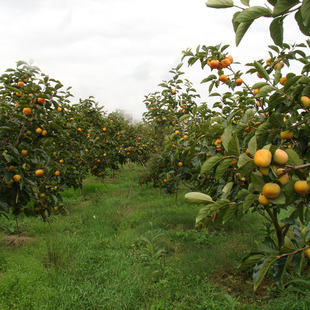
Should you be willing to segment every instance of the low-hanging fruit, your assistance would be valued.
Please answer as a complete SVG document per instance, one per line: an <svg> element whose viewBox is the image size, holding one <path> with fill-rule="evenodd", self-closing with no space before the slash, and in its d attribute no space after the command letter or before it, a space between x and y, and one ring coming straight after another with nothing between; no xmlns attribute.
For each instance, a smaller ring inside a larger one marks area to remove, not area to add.
<svg viewBox="0 0 310 310"><path fill-rule="evenodd" d="M293 138L294 136L294 131L286 130L288 131L284 131L280 133L280 137L283 139L289 140Z"/></svg>
<svg viewBox="0 0 310 310"><path fill-rule="evenodd" d="M25 108L23 108L22 113L28 116L31 115L31 111L32 113L31 108L27 107Z"/></svg>
<svg viewBox="0 0 310 310"><path fill-rule="evenodd" d="M278 168L280 169L277 169L276 173L278 177L278 180L282 185L283 186L287 185L289 181L289 177L288 173L285 173L285 170L282 168Z"/></svg>
<svg viewBox="0 0 310 310"><path fill-rule="evenodd" d="M309 260L310 260L310 248L309 247L305 249L304 248L304 253Z"/></svg>
<svg viewBox="0 0 310 310"><path fill-rule="evenodd" d="M298 181L296 181L294 185L294 189L298 194L305 195L309 193L310 192L310 188L307 182L308 181L302 180Z"/></svg>
<svg viewBox="0 0 310 310"><path fill-rule="evenodd" d="M259 203L265 206L269 204L271 202L262 194L260 194L258 199Z"/></svg>
<svg viewBox="0 0 310 310"><path fill-rule="evenodd" d="M274 158L274 163L281 166L285 165L288 161L289 157L288 159L288 155L284 150L278 149L277 149L274 154L273 160Z"/></svg>
<svg viewBox="0 0 310 310"><path fill-rule="evenodd" d="M272 158L272 154L269 150L263 149L257 151L256 152L254 156L254 162L256 166L261 167L267 167L271 164Z"/></svg>
<svg viewBox="0 0 310 310"><path fill-rule="evenodd" d="M44 98L39 97L38 99L37 97L37 101L40 105L44 105L46 99Z"/></svg>
<svg viewBox="0 0 310 310"><path fill-rule="evenodd" d="M262 193L267 199L274 199L278 197L281 191L281 189L279 185L275 183L268 183L263 186Z"/></svg>
<svg viewBox="0 0 310 310"><path fill-rule="evenodd" d="M16 175L13 176L13 181L17 183L21 180L21 176L16 174Z"/></svg>
<svg viewBox="0 0 310 310"><path fill-rule="evenodd" d="M44 171L41 169L39 169L35 171L35 175L38 177L42 177L44 175Z"/></svg>
<svg viewBox="0 0 310 310"><path fill-rule="evenodd" d="M306 109L310 108L310 98L306 96L302 96L301 98L301 102L304 108Z"/></svg>
<svg viewBox="0 0 310 310"><path fill-rule="evenodd" d="M229 79L227 75L223 74L219 76L219 80L224 83L226 83L228 80Z"/></svg>
<svg viewBox="0 0 310 310"><path fill-rule="evenodd" d="M240 78L236 79L235 81L238 87L239 86L243 83L243 80Z"/></svg>

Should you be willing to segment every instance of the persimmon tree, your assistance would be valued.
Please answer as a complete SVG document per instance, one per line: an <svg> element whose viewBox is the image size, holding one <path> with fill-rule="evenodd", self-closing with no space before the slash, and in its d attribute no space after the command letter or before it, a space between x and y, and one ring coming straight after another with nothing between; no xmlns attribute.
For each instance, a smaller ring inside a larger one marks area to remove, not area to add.
<svg viewBox="0 0 310 310"><path fill-rule="evenodd" d="M309 9L307 10L308 1L268 1L272 7L251 7L243 8L233 16L233 21L237 45L253 21L261 16L273 18L270 28L271 35L276 45L270 46L269 57L265 60L257 60L247 65L249 68L246 73L235 71L233 62L227 65L229 56L225 51L228 46L199 46L194 54L189 48L183 53L190 66L200 61L202 69L210 68L213 72L201 82L210 84L209 89L212 96L220 99L214 103L213 108L221 110L221 117L215 126L221 133L221 138L214 141L216 130L212 139L207 139L206 144L210 147L215 143L222 148L220 153L209 157L201 166L200 176L209 176L209 183L203 192L191 192L186 195L186 200L204 205L197 218L197 225L207 226L210 221L226 222L235 216L239 217L253 211L261 216L270 225L264 241L255 252L249 254L240 265L239 270L252 268L255 291L263 279L271 271L276 284L280 284L285 274L296 272L301 274L309 257L310 237L310 217L309 210L310 184L309 169L310 165L309 132L310 115L309 110L310 87L309 68L309 57L306 53L310 45L309 41L304 44L284 44L282 34L283 20L288 14L296 12L295 17L302 32L308 36ZM217 8L234 7L233 1L211 1L207 1L207 6ZM291 64L300 63L301 72L290 71ZM248 83L247 76L257 74L257 83ZM214 88L228 87L232 90L224 93L214 91ZM246 7L250 1L241 1ZM289 72L284 75L284 70Z"/></svg>

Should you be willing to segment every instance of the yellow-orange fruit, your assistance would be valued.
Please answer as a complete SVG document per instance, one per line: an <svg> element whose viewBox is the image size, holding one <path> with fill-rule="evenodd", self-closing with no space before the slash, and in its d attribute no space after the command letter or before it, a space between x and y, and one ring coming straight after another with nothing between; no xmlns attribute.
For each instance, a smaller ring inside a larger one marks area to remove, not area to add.
<svg viewBox="0 0 310 310"><path fill-rule="evenodd" d="M55 173L56 176L59 176L60 174L59 170L58 172L57 170Z"/></svg>
<svg viewBox="0 0 310 310"><path fill-rule="evenodd" d="M284 187L287 183L288 185L289 179L289 175L287 173L283 174L284 171L284 169L282 168L278 168L276 172L277 176L279 176L281 177L278 177L278 180ZM280 176L282 174L284 175Z"/></svg>
<svg viewBox="0 0 310 310"><path fill-rule="evenodd" d="M36 133L38 134L41 134L43 130L39 127L36 129Z"/></svg>
<svg viewBox="0 0 310 310"><path fill-rule="evenodd" d="M262 190L262 193L265 197L270 199L274 199L278 197L281 191L281 189L279 185L275 183L269 183L265 184Z"/></svg>
<svg viewBox="0 0 310 310"><path fill-rule="evenodd" d="M295 191L299 194L304 195L308 194L310 191L309 185L308 185L307 181L301 180L296 182L295 181L294 187Z"/></svg>
<svg viewBox="0 0 310 310"><path fill-rule="evenodd" d="M18 183L21 179L21 176L19 175L14 175L13 178L14 182Z"/></svg>
<svg viewBox="0 0 310 310"><path fill-rule="evenodd" d="M38 177L42 177L44 175L44 171L41 169L39 169L35 171L35 175Z"/></svg>
<svg viewBox="0 0 310 310"><path fill-rule="evenodd" d="M266 167L260 167L260 171L263 175L268 176L269 175L270 167L270 166Z"/></svg>
<svg viewBox="0 0 310 310"><path fill-rule="evenodd" d="M186 135L183 136L184 140L188 140L188 136Z"/></svg>
<svg viewBox="0 0 310 310"><path fill-rule="evenodd" d="M274 154L273 160L274 158L274 163L281 166L281 165L285 165L288 161L289 157L288 159L288 155L284 150L278 149L277 149Z"/></svg>
<svg viewBox="0 0 310 310"><path fill-rule="evenodd" d="M227 58L230 60L230 63L233 63L233 58L230 54Z"/></svg>
<svg viewBox="0 0 310 310"><path fill-rule="evenodd" d="M223 68L224 68L228 67L231 63L231 61L227 58L223 58L225 59L221 60L221 64Z"/></svg>
<svg viewBox="0 0 310 310"><path fill-rule="evenodd" d="M235 81L238 87L239 86L243 83L243 80L240 78L236 79Z"/></svg>
<svg viewBox="0 0 310 310"><path fill-rule="evenodd" d="M309 108L310 106L310 98L306 96L302 96L301 98L301 102L304 108Z"/></svg>
<svg viewBox="0 0 310 310"><path fill-rule="evenodd" d="M229 77L228 79L227 75L223 74L221 76L220 74L219 80L224 83L228 81Z"/></svg>
<svg viewBox="0 0 310 310"><path fill-rule="evenodd" d="M219 61L215 60L211 60L209 63L210 68L213 69L218 69L220 65Z"/></svg>
<svg viewBox="0 0 310 310"><path fill-rule="evenodd" d="M283 139L285 139L289 140L293 138L294 136L294 131L286 130L288 131L284 131L280 133L280 137Z"/></svg>
<svg viewBox="0 0 310 310"><path fill-rule="evenodd" d="M280 79L280 83L281 85L285 85L287 81L287 77L283 77L281 78Z"/></svg>
<svg viewBox="0 0 310 310"><path fill-rule="evenodd" d="M22 150L21 153L21 155L25 157L25 155L26 157L28 153L27 150Z"/></svg>
<svg viewBox="0 0 310 310"><path fill-rule="evenodd" d="M25 107L27 108L23 108L22 113L28 116L31 114L31 108Z"/></svg>
<svg viewBox="0 0 310 310"><path fill-rule="evenodd" d="M267 167L271 164L272 158L272 154L269 150L263 149L257 151L256 152L254 156L254 162L256 166L261 167Z"/></svg>
<svg viewBox="0 0 310 310"><path fill-rule="evenodd" d="M260 194L258 199L259 203L265 206L269 204L271 202L262 194Z"/></svg>
<svg viewBox="0 0 310 310"><path fill-rule="evenodd" d="M182 161L181 163L180 161L178 164L179 167L182 167L183 165Z"/></svg>
<svg viewBox="0 0 310 310"><path fill-rule="evenodd" d="M306 248L304 251L304 253L309 260L310 260L310 248Z"/></svg>

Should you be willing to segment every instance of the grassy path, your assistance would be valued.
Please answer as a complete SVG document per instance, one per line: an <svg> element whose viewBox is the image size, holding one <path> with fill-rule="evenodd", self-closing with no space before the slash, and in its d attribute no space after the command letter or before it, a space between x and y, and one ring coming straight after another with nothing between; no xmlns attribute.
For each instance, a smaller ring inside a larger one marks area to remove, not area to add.
<svg viewBox="0 0 310 310"><path fill-rule="evenodd" d="M9 246L4 243L11 239L7 232L14 232L15 223L0 217L1 239L5 240L0 244L0 309L123 309L255 309L283 309L284 300L268 299L264 292L252 293L252 285L247 275L234 275L234 268L243 256L253 245L252 233L257 221L250 217L245 223L228 225L225 230L214 230L208 233L200 233L193 230L195 218L199 207L189 206L182 201L183 192L179 194L179 206L173 204L174 197L161 193L150 186L139 186L138 181L141 168L129 165L113 179L109 179L102 183L94 179L88 179L82 195L71 190L63 194L64 202L69 208L69 216L51 218L52 232L47 224L38 219L21 219L20 224L23 234L20 242L14 242L15 246Z"/></svg>

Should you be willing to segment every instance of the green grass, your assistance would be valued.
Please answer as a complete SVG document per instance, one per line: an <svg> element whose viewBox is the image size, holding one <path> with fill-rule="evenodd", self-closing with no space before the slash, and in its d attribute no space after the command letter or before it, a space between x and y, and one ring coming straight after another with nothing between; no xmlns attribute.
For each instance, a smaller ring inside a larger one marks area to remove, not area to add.
<svg viewBox="0 0 310 310"><path fill-rule="evenodd" d="M178 205L174 205L174 198L151 187L138 185L140 168L133 165L129 165L113 179L107 179L104 183L93 178L86 180L82 195L77 191L69 190L63 194L63 200L69 211L67 216L50 217L52 229L39 218L20 218L19 224L24 240L14 246L9 246L2 242L0 246L0 309L130 309L296 309L306 301L297 294L287 295L287 292L279 292L267 283L254 295L249 274L235 274L235 268L243 256L254 247L253 235L259 239L257 232L261 225L256 216L251 215L241 222L233 222L222 229L215 227L208 232L199 232L193 229L199 207L186 204L181 197L186 191L179 193ZM2 230L0 237L4 240L16 231L16 224L14 220L8 220L2 217L0 223Z"/></svg>

